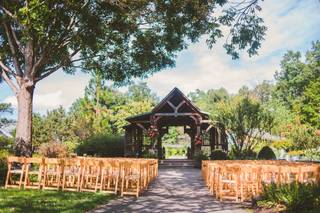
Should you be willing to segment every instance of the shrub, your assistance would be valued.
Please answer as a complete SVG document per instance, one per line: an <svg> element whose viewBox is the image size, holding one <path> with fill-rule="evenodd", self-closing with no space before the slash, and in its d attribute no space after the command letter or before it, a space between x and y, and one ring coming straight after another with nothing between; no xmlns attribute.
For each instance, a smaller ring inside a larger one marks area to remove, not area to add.
<svg viewBox="0 0 320 213"><path fill-rule="evenodd" d="M80 155L87 154L85 155L104 157L120 157L124 156L124 137L122 136L99 135L98 135L93 136L88 138L79 145L76 150L77 154Z"/></svg>
<svg viewBox="0 0 320 213"><path fill-rule="evenodd" d="M204 152L200 150L199 152L194 155L194 158L196 165L197 168L201 168L202 159L203 160L208 160L209 158Z"/></svg>
<svg viewBox="0 0 320 213"><path fill-rule="evenodd" d="M271 160L276 159L276 156L272 149L268 146L264 146L260 151L257 157L258 159L265 160Z"/></svg>
<svg viewBox="0 0 320 213"><path fill-rule="evenodd" d="M11 154L6 150L0 150L0 185L4 183L6 177L7 169L7 157Z"/></svg>
<svg viewBox="0 0 320 213"><path fill-rule="evenodd" d="M263 191L262 195L256 203L259 207L268 208L280 208L288 212L310 212L311 209L315 212L319 212L320 208L320 186L315 184L310 183L308 184L304 184L295 182L290 184L283 184L279 185L275 184L265 185Z"/></svg>
<svg viewBox="0 0 320 213"><path fill-rule="evenodd" d="M226 160L227 158L227 154L223 151L219 149L215 150L211 153L210 159L213 160Z"/></svg>
<svg viewBox="0 0 320 213"><path fill-rule="evenodd" d="M66 157L68 154L68 149L66 145L60 142L47 142L49 143L45 143L41 144L38 150L38 153L43 156L51 158L62 157Z"/></svg>
<svg viewBox="0 0 320 213"><path fill-rule="evenodd" d="M143 152L145 153L142 153L142 157L145 158L150 158L157 159L158 157L156 153L147 152Z"/></svg>
<svg viewBox="0 0 320 213"><path fill-rule="evenodd" d="M231 159L236 160L251 160L256 159L257 153L254 151L250 149L248 150L243 150L241 153L237 152L234 146L232 146L231 150L228 157Z"/></svg>
<svg viewBox="0 0 320 213"><path fill-rule="evenodd" d="M7 150L11 150L13 146L14 140L15 139L4 136L0 135L0 149L3 150L3 149Z"/></svg>

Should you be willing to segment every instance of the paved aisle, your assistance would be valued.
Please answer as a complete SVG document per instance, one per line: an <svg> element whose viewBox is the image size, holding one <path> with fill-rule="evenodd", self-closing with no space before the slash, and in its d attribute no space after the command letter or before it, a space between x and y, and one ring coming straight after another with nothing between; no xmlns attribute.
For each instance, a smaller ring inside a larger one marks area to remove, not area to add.
<svg viewBox="0 0 320 213"><path fill-rule="evenodd" d="M199 169L181 168L175 169L159 169L159 175L155 181L150 185L148 190L143 193L138 199L131 197L121 198L111 201L111 202L92 211L92 213L109 212L150 212L154 213L163 212L221 212L225 213L230 212L240 213L249 212L244 209L241 209L239 204L227 203L221 203L213 199L203 182Z"/></svg>

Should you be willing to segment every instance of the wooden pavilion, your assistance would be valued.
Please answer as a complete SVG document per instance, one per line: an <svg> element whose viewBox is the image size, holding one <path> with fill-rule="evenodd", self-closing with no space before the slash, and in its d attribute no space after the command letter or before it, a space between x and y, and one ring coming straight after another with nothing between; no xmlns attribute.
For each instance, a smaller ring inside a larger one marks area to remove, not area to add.
<svg viewBox="0 0 320 213"><path fill-rule="evenodd" d="M189 158L193 159L194 153L200 150L202 146L210 147L211 152L216 149L223 149L226 153L228 149L227 138L223 125L215 123L209 119L209 114L202 111L191 102L178 88L174 88L152 111L134 116L129 117L125 120L129 121L129 125L125 126L125 156L141 157L143 152L151 149L157 153L159 159L163 159L162 152L162 138L164 134L168 133L168 126L184 126L184 132L190 136L191 140L191 152ZM150 137L152 142L151 144L144 144L146 137Z"/></svg>

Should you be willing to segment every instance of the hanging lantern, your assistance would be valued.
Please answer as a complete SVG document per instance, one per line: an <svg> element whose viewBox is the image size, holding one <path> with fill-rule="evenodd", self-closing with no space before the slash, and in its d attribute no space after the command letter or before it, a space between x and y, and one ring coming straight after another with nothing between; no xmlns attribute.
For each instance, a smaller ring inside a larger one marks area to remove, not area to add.
<svg viewBox="0 0 320 213"><path fill-rule="evenodd" d="M202 144L202 139L200 135L196 135L198 136L195 136L195 145L197 146L201 146Z"/></svg>
<svg viewBox="0 0 320 213"><path fill-rule="evenodd" d="M148 130L148 135L150 138L154 138L158 136L159 134L159 132L156 126L153 125L152 124Z"/></svg>

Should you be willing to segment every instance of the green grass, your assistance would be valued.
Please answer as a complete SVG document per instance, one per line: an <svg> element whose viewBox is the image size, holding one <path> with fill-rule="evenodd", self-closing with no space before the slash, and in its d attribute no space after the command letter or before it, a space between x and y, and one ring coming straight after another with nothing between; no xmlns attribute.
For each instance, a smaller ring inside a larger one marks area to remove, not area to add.
<svg viewBox="0 0 320 213"><path fill-rule="evenodd" d="M99 193L79 192L68 192L52 191L30 190L26 190L6 189L0 188L0 212L24 212L30 212L34 213L39 212L51 213L52 212L69 212L67 213L85 212L96 207L97 205L106 203L115 197L112 195L108 195Z"/></svg>

